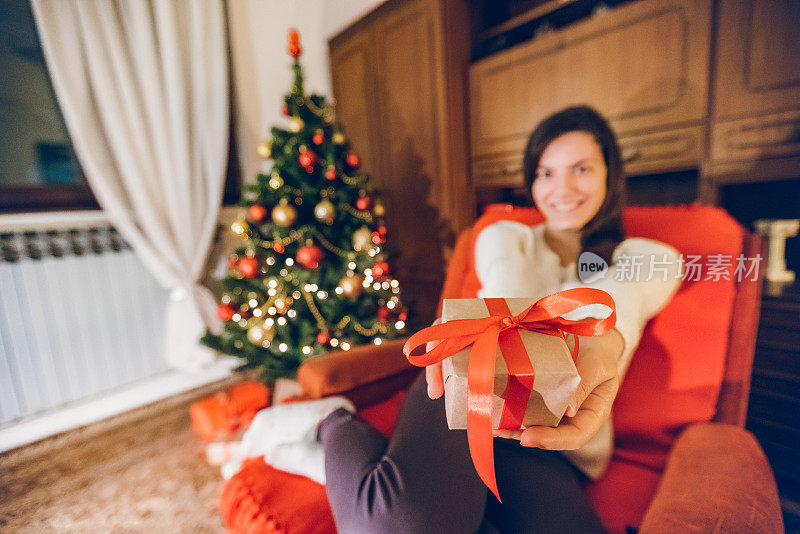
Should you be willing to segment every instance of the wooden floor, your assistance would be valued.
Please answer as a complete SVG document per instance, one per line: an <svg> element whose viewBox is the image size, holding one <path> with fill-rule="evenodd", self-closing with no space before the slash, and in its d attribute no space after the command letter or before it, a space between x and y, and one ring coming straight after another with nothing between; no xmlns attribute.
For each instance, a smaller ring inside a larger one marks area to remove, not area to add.
<svg viewBox="0 0 800 534"><path fill-rule="evenodd" d="M217 506L222 480L218 469L205 463L203 442L190 430L189 406L193 401L212 394L237 379L231 379L141 408L117 417L0 454L0 531L6 532L198 532L224 532Z"/></svg>

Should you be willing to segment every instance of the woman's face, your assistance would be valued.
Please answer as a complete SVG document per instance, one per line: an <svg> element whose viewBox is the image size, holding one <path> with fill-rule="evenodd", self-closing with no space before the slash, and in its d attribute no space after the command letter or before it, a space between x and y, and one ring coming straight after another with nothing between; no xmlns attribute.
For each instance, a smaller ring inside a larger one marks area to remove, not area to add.
<svg viewBox="0 0 800 534"><path fill-rule="evenodd" d="M547 226L554 230L579 230L595 216L605 199L607 170L601 149L592 134L582 131L573 131L562 135L551 142L542 153L532 186L532 195L537 208L545 217Z"/></svg>

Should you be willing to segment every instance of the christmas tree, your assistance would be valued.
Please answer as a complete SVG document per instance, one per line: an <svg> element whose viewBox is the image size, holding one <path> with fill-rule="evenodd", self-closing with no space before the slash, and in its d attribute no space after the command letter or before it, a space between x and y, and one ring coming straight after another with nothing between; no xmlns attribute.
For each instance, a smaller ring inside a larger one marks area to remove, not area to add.
<svg viewBox="0 0 800 534"><path fill-rule="evenodd" d="M294 82L289 94L284 97L283 114L287 117L288 128L271 127L271 139L257 148L267 164L255 183L244 187L242 207L246 208L230 228L242 241L229 260L218 315L226 324L220 336L207 332L200 342L218 351L245 359L243 368L259 368L266 380L293 374L302 361L323 353L369 343L380 344L403 333L408 310L401 304L399 282L392 277L385 245L387 231L382 218L386 210L360 168L360 158L352 151L339 123L335 122L334 107L321 95L304 93L302 68L299 63L301 52L297 31L291 30L289 52L293 59Z"/></svg>

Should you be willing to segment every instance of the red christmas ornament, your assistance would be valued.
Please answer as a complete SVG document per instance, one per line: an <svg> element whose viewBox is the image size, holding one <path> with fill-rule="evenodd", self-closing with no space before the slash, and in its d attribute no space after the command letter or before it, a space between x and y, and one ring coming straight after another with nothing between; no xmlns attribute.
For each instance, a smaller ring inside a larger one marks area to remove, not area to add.
<svg viewBox="0 0 800 534"><path fill-rule="evenodd" d="M320 331L317 335L317 342L323 345L327 344L330 341L331 337L330 333L327 331Z"/></svg>
<svg viewBox="0 0 800 534"><path fill-rule="evenodd" d="M380 278L388 276L389 272L389 266L387 262L378 262L373 265L372 270L372 274L374 278Z"/></svg>
<svg viewBox="0 0 800 534"><path fill-rule="evenodd" d="M372 235L372 239L373 243L377 244L381 244L385 242L385 240L383 236L378 232L373 232Z"/></svg>
<svg viewBox="0 0 800 534"><path fill-rule="evenodd" d="M258 205L252 205L249 210L250 215L253 220L258 221L262 220L266 216L267 212L266 208L262 206Z"/></svg>
<svg viewBox="0 0 800 534"><path fill-rule="evenodd" d="M330 167L325 171L325 175L326 179L330 180L334 180L336 177L336 171L335 167Z"/></svg>
<svg viewBox="0 0 800 534"><path fill-rule="evenodd" d="M308 244L299 248L296 255L296 261L308 269L316 269L324 255L322 250L318 247L314 245L308 245Z"/></svg>
<svg viewBox="0 0 800 534"><path fill-rule="evenodd" d="M236 311L230 304L220 304L217 309L218 316L221 320L226 322L231 320Z"/></svg>
<svg viewBox="0 0 800 534"><path fill-rule="evenodd" d="M253 278L258 274L259 270L258 262L257 258L253 257L246 257L239 260L238 265L240 271L244 277L249 278Z"/></svg>
<svg viewBox="0 0 800 534"><path fill-rule="evenodd" d="M289 110L288 105L284 104L283 108L282 109L282 113L283 115L288 117L289 115Z"/></svg>
<svg viewBox="0 0 800 534"><path fill-rule="evenodd" d="M354 168L358 168L360 164L360 162L359 157L355 154L348 154L346 157L346 161L349 166Z"/></svg>
<svg viewBox="0 0 800 534"><path fill-rule="evenodd" d="M368 196L361 196L363 197L359 197L356 201L356 207L360 210L364 211L368 210L371 204L371 198Z"/></svg>
<svg viewBox="0 0 800 534"><path fill-rule="evenodd" d="M273 249L278 253L283 253L285 250L285 248L282 243L278 242L275 242L273 246Z"/></svg>
<svg viewBox="0 0 800 534"><path fill-rule="evenodd" d="M323 143L324 139L324 135L322 133L318 133L314 135L312 139L313 143L317 145L321 145Z"/></svg>
<svg viewBox="0 0 800 534"><path fill-rule="evenodd" d="M288 51L290 55L296 58L300 56L302 52L299 40L299 32L293 28L289 30L289 42Z"/></svg>
<svg viewBox="0 0 800 534"><path fill-rule="evenodd" d="M305 150L299 154L298 160L302 166L307 168L313 166L316 161L316 156L314 152L310 150Z"/></svg>
<svg viewBox="0 0 800 534"><path fill-rule="evenodd" d="M403 309L405 310L401 311L397 318L401 321L406 321L407 317L407 310Z"/></svg>
<svg viewBox="0 0 800 534"><path fill-rule="evenodd" d="M386 226L382 225L379 225L377 231L380 235L381 237L385 237L387 232L387 230Z"/></svg>
<svg viewBox="0 0 800 534"><path fill-rule="evenodd" d="M390 311L387 307L383 306L378 309L377 314L377 318L380 323L385 324L387 323L389 319Z"/></svg>

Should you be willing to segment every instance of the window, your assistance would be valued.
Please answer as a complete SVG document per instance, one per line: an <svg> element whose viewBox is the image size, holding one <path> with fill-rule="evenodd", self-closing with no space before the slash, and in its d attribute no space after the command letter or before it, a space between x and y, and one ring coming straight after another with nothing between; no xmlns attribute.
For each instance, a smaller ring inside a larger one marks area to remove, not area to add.
<svg viewBox="0 0 800 534"><path fill-rule="evenodd" d="M97 204L89 189L76 158L47 72L30 5L26 0L0 2L0 68L4 82L0 86L0 211L19 211L49 208L98 208Z"/></svg>
<svg viewBox="0 0 800 534"><path fill-rule="evenodd" d="M48 73L29 0L3 0L0 4L0 70L2 77L0 83L0 212L11 212L68 209L99 209L76 158ZM238 201L241 186L233 136L234 130L231 125L228 170L223 204L232 204Z"/></svg>

